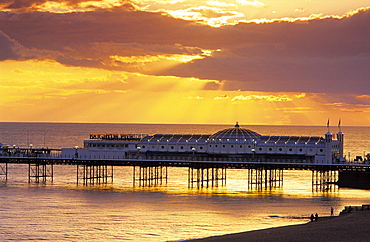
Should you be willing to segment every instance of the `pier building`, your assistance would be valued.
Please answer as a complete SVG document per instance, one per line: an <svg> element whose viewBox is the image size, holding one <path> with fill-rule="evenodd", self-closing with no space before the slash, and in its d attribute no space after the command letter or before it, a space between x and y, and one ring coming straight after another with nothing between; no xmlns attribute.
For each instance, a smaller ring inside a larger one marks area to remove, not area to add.
<svg viewBox="0 0 370 242"><path fill-rule="evenodd" d="M126 159L131 157L130 152L136 151L138 147L138 144L143 138L149 136L144 134L90 134L90 139L84 141L84 147L64 148L62 150L62 158L76 158L99 159Z"/></svg>
<svg viewBox="0 0 370 242"><path fill-rule="evenodd" d="M133 158L152 159L156 159L160 158L178 160L184 159L209 160L232 159L236 161L252 161L285 162L289 163L294 162L299 162L321 164L334 164L344 160L343 153L344 134L340 131L336 134L336 140L333 134L328 131L323 137L317 136L276 136L262 135L249 129L243 128L237 123L234 127L221 130L213 134L156 134L152 135L134 134L91 134L89 140L84 140L84 148L68 148L62 150L62 158L69 158L112 159L128 159Z"/></svg>

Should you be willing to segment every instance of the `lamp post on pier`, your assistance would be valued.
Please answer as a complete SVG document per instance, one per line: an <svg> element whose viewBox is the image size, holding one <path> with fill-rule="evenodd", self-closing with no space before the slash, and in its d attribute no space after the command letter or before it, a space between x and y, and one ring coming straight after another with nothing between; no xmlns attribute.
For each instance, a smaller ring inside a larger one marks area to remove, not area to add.
<svg viewBox="0 0 370 242"><path fill-rule="evenodd" d="M191 150L192 150L192 156L193 160L194 160L196 148L193 147Z"/></svg>
<svg viewBox="0 0 370 242"><path fill-rule="evenodd" d="M139 155L141 148L142 147L137 147L137 159L139 159Z"/></svg>
<svg viewBox="0 0 370 242"><path fill-rule="evenodd" d="M77 159L78 157L78 148L80 147L76 146L74 147L75 149L75 153L74 158Z"/></svg>
<svg viewBox="0 0 370 242"><path fill-rule="evenodd" d="M27 153L28 156L32 156L32 152L33 144L29 144L29 151L27 151L28 155Z"/></svg>
<svg viewBox="0 0 370 242"><path fill-rule="evenodd" d="M351 162L350 153L352 152L348 151L348 161Z"/></svg>
<svg viewBox="0 0 370 242"><path fill-rule="evenodd" d="M367 150L363 150L363 159L365 162L366 156L365 155L366 151Z"/></svg>
<svg viewBox="0 0 370 242"><path fill-rule="evenodd" d="M253 149L255 148L251 149L252 153L252 159L254 162L255 156L255 149Z"/></svg>

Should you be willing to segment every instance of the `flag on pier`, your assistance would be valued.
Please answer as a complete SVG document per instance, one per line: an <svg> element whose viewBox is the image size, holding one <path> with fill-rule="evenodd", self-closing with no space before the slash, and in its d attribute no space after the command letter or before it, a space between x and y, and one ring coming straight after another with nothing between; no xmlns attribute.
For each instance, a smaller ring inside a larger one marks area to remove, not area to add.
<svg viewBox="0 0 370 242"><path fill-rule="evenodd" d="M338 124L339 131L341 132L341 119L339 119Z"/></svg>
<svg viewBox="0 0 370 242"><path fill-rule="evenodd" d="M327 128L329 133L329 118L327 122Z"/></svg>

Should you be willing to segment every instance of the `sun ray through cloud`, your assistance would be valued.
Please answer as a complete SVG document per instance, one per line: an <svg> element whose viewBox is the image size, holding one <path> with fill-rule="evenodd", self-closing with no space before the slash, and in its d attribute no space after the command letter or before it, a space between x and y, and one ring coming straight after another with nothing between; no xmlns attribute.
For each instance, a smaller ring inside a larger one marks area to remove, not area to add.
<svg viewBox="0 0 370 242"><path fill-rule="evenodd" d="M119 1L113 0L93 1L77 0L27 1L5 0L0 3L0 49L1 121L127 122L182 123L229 123L238 120L252 124L321 124L324 116L347 118L352 125L368 125L370 100L367 91L370 87L369 53L368 42L370 35L368 24L370 17L370 1L344 1L334 6L331 1L317 1L225 0L164 0L160 1L144 0Z"/></svg>

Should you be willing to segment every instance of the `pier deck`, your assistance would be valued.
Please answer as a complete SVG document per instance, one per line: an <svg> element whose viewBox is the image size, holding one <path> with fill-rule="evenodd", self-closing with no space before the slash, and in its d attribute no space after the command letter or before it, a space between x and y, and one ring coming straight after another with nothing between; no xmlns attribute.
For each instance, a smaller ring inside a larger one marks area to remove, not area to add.
<svg viewBox="0 0 370 242"><path fill-rule="evenodd" d="M281 186L283 182L283 170L308 170L312 171L312 186L322 190L326 190L334 184L352 187L365 188L370 188L370 183L367 178L370 174L370 166L367 164L351 163L337 164L317 164L304 162L298 163L253 161L215 160L210 161L190 159L184 160L158 159L93 159L71 158L31 157L0 157L0 175L7 179L8 173L8 164L28 164L29 168L28 172L29 182L34 181L37 183L42 182L46 182L47 178L53 180L54 173L53 168L54 165L72 165L77 167L77 183L82 179L84 184L105 183L109 180L113 181L113 167L118 166L129 166L133 167L133 179L138 180L143 184L158 180L167 179L167 167L188 167L188 177L189 187L195 182L200 186L211 181L215 185L219 180L222 182L226 181L226 169L247 169L248 186L256 186L258 190L264 187Z"/></svg>
<svg viewBox="0 0 370 242"><path fill-rule="evenodd" d="M34 157L0 157L0 163L17 164L32 164L37 163L59 165L98 165L121 166L155 166L178 167L213 167L237 169L249 169L260 168L262 167L267 169L272 168L277 168L287 170L332 170L339 171L343 170L358 171L370 171L370 164L352 163L326 164L319 164L302 162L302 163L271 162L257 161L256 162L250 161L241 161L225 160L213 161L195 160L191 159L185 160L159 159L87 159L65 158Z"/></svg>

